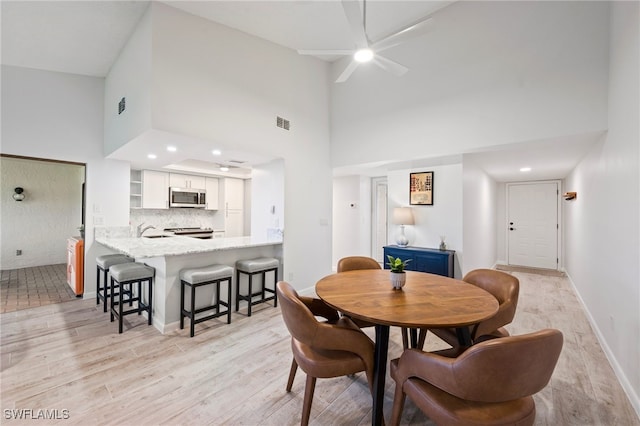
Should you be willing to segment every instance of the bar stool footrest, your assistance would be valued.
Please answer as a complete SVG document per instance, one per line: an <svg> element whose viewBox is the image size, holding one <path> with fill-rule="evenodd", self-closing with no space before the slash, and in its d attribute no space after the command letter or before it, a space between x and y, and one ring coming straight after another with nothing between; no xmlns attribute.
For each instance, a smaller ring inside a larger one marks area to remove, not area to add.
<svg viewBox="0 0 640 426"><path fill-rule="evenodd" d="M199 323L226 315L228 325L231 321L231 294L232 286L233 268L223 265L212 265L199 268L185 269L180 272L181 287L180 292L180 329L184 329L184 318L190 319L190 337L194 337L195 332L194 326ZM196 309L195 306L196 288L207 285L214 285L216 294L215 299L215 303ZM191 302L191 310L185 309L185 294L187 285L190 288ZM221 286L224 282L227 286L227 301L221 299ZM200 318L195 318L195 315L207 311L214 311L214 313ZM221 307L227 308L224 311Z"/></svg>
<svg viewBox="0 0 640 426"><path fill-rule="evenodd" d="M276 287L278 272L280 264L279 260L275 258L258 258L254 259L240 260L236 262L236 298L235 311L239 312L239 301L247 301L247 316L251 316L252 312L251 307L255 305L273 300L274 307L277 307L277 298ZM241 294L240 289L240 279L242 274L247 275L248 285L247 294ZM253 292L253 279L254 275L261 275L261 279L259 291ZM274 272L273 289L267 288L266 284L267 274ZM274 296L265 296L266 292ZM252 300L256 297L261 297L257 300Z"/></svg>

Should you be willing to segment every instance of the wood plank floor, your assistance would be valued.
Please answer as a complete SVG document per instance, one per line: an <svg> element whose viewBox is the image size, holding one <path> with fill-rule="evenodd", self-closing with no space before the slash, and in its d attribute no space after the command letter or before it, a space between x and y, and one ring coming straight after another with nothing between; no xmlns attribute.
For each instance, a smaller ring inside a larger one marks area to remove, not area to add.
<svg viewBox="0 0 640 426"><path fill-rule="evenodd" d="M13 409L32 409L32 416L48 414L69 419L47 420L45 424L174 425L299 425L304 387L304 374L299 371L291 393L284 390L291 360L289 336L278 310L270 306L256 306L252 318L234 314L232 324L214 320L197 325L195 338L189 338L187 329L163 336L140 317L127 316L124 334L118 335L116 324L91 300L81 300L0 314L1 342L0 348L2 424L32 424L33 420L17 421L9 418ZM614 375L566 278L513 272L522 282L517 316L509 329L514 335L549 327L558 328L564 333L565 345L551 383L535 397L537 408L536 425L636 425L640 422ZM371 401L363 374L352 377L318 380L312 408L311 423L317 425L368 425L371 419ZM403 424L429 425L433 423L407 401L403 417ZM389 359L399 356L402 350L399 329L392 329ZM387 420L391 411L394 383L388 376L385 406ZM430 334L426 349L434 350L444 346Z"/></svg>

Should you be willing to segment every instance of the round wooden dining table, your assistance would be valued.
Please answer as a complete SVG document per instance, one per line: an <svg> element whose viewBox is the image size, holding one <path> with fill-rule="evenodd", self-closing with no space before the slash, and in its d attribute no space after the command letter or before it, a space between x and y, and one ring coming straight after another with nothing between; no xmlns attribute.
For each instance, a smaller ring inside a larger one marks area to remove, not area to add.
<svg viewBox="0 0 640 426"><path fill-rule="evenodd" d="M407 271L406 284L401 290L394 290L391 284L389 270L372 269L336 273L322 278L316 285L316 293L324 301L335 309L352 317L374 323L376 332L374 362L374 386L372 425L383 425L383 406L386 368L390 325L409 328L456 328L467 333L459 333L459 337L468 339L468 326L492 317L498 310L498 302L493 295L478 287L460 280L427 273Z"/></svg>

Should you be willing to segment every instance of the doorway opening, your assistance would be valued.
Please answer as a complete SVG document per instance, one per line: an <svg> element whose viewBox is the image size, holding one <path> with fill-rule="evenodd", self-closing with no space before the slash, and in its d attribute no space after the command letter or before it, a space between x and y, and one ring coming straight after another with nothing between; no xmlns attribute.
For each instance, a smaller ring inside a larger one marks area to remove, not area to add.
<svg viewBox="0 0 640 426"><path fill-rule="evenodd" d="M534 182L512 183L507 184L507 255L508 265L554 270L559 270L560 239L559 203L560 181L545 181L543 182Z"/></svg>
<svg viewBox="0 0 640 426"><path fill-rule="evenodd" d="M386 177L375 177L371 179L372 195L372 229L371 233L372 237L371 256L377 261L384 265L384 259L383 248L388 242L388 186Z"/></svg>
<svg viewBox="0 0 640 426"><path fill-rule="evenodd" d="M68 239L74 237L79 238L84 231L85 217L85 196L86 164L56 160L0 154L0 182L2 194L12 194L17 186L23 189L24 200L18 201L10 197L3 196L0 203L1 225L0 274L1 282L0 287L1 313L10 312L33 307L74 300L83 294L76 294L68 283ZM84 263L84 252L79 253Z"/></svg>

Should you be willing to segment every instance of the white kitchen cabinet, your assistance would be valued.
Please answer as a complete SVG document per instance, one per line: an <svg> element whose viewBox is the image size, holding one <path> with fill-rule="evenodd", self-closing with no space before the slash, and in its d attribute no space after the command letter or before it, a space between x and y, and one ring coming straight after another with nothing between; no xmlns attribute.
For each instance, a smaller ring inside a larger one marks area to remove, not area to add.
<svg viewBox="0 0 640 426"><path fill-rule="evenodd" d="M142 170L142 208L151 209L168 209L169 205L169 173L149 170Z"/></svg>
<svg viewBox="0 0 640 426"><path fill-rule="evenodd" d="M239 237L244 236L244 215L243 210L231 209L227 209L225 212L225 237L229 238L234 237Z"/></svg>
<svg viewBox="0 0 640 426"><path fill-rule="evenodd" d="M224 222L225 238L235 237L244 236L244 180L235 178L225 178L220 180L220 208L224 213Z"/></svg>
<svg viewBox="0 0 640 426"><path fill-rule="evenodd" d="M244 179L228 178L224 178L224 189L223 193L224 201L224 205L225 209L238 210L242 210L244 207Z"/></svg>
<svg viewBox="0 0 640 426"><path fill-rule="evenodd" d="M217 178L205 177L206 201L205 210L219 210L219 179Z"/></svg>
<svg viewBox="0 0 640 426"><path fill-rule="evenodd" d="M173 173L169 173L169 186L173 187L182 188L201 189L205 189L205 177L203 176L190 175Z"/></svg>
<svg viewBox="0 0 640 426"><path fill-rule="evenodd" d="M142 170L130 170L130 208L142 208Z"/></svg>

